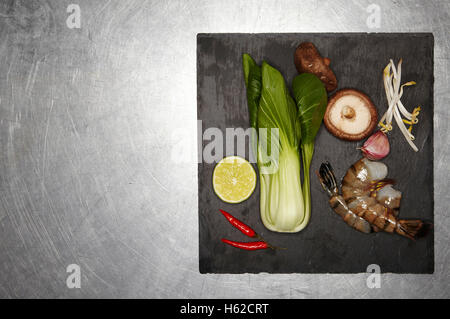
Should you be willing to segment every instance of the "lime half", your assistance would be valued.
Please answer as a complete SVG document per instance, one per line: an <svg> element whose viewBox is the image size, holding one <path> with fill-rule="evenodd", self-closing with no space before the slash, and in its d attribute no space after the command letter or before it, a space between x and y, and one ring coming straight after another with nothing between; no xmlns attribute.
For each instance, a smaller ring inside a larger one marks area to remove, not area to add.
<svg viewBox="0 0 450 319"><path fill-rule="evenodd" d="M256 183L256 173L252 165L248 161L241 157L237 156L231 156L223 158L215 167L213 174L213 189L218 197L225 202L230 203L239 203L249 198L255 189Z"/></svg>

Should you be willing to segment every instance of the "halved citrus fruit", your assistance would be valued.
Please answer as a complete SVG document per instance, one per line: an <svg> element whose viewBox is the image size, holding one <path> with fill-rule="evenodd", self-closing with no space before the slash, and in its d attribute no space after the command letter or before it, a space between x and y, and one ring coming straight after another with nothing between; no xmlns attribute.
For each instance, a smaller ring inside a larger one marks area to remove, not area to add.
<svg viewBox="0 0 450 319"><path fill-rule="evenodd" d="M223 158L215 167L213 174L213 189L218 197L225 202L230 203L239 203L249 198L255 189L256 183L256 173L252 165L248 161L241 157L237 156L231 156Z"/></svg>

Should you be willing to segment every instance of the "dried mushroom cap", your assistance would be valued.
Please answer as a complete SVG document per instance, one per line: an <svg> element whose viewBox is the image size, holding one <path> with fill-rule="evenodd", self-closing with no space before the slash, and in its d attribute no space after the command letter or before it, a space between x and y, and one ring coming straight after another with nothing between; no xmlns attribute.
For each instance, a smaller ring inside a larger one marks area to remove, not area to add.
<svg viewBox="0 0 450 319"><path fill-rule="evenodd" d="M373 130L377 123L377 112L375 107L369 97L362 92L352 89L343 89L335 93L328 103L324 118L324 123L330 133L339 138L346 140L360 140L368 136Z"/></svg>
<svg viewBox="0 0 450 319"><path fill-rule="evenodd" d="M324 83L325 87L328 92L334 91L337 87L337 80L335 75L329 66L330 64L330 59L322 57L316 47L312 43L308 42L302 42L297 48L294 55L294 62L299 73L311 73L315 75Z"/></svg>

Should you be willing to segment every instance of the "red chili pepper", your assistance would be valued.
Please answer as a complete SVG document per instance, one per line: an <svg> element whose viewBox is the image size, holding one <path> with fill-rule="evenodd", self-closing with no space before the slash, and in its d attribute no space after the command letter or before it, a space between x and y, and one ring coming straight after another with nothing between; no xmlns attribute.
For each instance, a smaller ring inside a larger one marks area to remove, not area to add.
<svg viewBox="0 0 450 319"><path fill-rule="evenodd" d="M248 236L253 238L258 236L257 235L256 232L250 227L234 217L230 214L223 210L219 209L220 211L227 219L232 225L238 229L243 233Z"/></svg>
<svg viewBox="0 0 450 319"><path fill-rule="evenodd" d="M246 250L253 250L266 249L270 247L267 243L263 241L249 242L239 242L231 241L227 239L222 239L222 243L223 242L232 246L238 248Z"/></svg>

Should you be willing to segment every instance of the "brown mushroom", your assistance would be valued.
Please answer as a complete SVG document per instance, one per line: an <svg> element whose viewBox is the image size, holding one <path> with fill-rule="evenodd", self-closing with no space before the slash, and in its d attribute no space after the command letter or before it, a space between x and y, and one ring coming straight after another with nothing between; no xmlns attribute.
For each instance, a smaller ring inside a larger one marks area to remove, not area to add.
<svg viewBox="0 0 450 319"><path fill-rule="evenodd" d="M297 48L294 55L294 62L299 73L311 73L317 76L324 84L327 91L330 92L337 88L337 80L335 75L329 66L331 61L327 58L323 58L320 54L316 47L312 43L308 42L302 42Z"/></svg>
<svg viewBox="0 0 450 319"><path fill-rule="evenodd" d="M369 97L365 94L354 89L343 89L336 92L329 100L324 117L324 123L330 133L341 139L354 141L363 139L371 133L377 124L377 111Z"/></svg>

